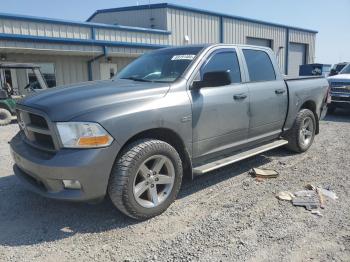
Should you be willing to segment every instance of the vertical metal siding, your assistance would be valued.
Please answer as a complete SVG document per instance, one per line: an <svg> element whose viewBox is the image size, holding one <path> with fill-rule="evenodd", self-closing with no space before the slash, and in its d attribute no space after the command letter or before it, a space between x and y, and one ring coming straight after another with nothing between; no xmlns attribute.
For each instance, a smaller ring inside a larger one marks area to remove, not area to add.
<svg viewBox="0 0 350 262"><path fill-rule="evenodd" d="M123 56L119 57L113 57L108 63L115 64L117 64L117 68L118 72L135 59L137 57L130 57ZM106 59L104 58L100 58L92 63L93 80L100 80L101 78L100 64L105 63L107 63Z"/></svg>
<svg viewBox="0 0 350 262"><path fill-rule="evenodd" d="M167 30L171 31L172 33L169 40L169 45L181 45L186 44L184 38L187 34L189 36L189 40L188 44L218 43L220 42L220 18L217 16L208 15L199 13L181 10L176 9L168 8L167 17Z"/></svg>
<svg viewBox="0 0 350 262"><path fill-rule="evenodd" d="M72 57L64 56L40 55L40 56L29 54L9 54L6 59L11 62L46 63L52 63L55 65L55 69L56 81L57 85L63 85L81 82L88 81L87 68L87 62L88 58L80 56L70 56Z"/></svg>
<svg viewBox="0 0 350 262"><path fill-rule="evenodd" d="M314 63L315 59L315 48L316 34L312 33L294 30L291 29L290 31L289 42L296 43L302 43L307 45L307 63Z"/></svg>
<svg viewBox="0 0 350 262"><path fill-rule="evenodd" d="M158 9L151 9L135 10L115 12L101 13L96 15L91 21L92 22L111 24L115 25L116 24L140 27L151 28L151 24L153 24L155 29L166 29L167 25L166 24L166 9L162 8ZM155 20L151 20L152 17Z"/></svg>
<svg viewBox="0 0 350 262"><path fill-rule="evenodd" d="M238 20L233 19L229 18L224 18L223 21L224 43L241 44L247 44L247 37L251 37L272 40L272 48L275 52L277 56L277 60L282 72L284 67L285 60L285 41L286 33L284 28L271 26L255 23ZM284 48L280 50L279 47L284 47Z"/></svg>
<svg viewBox="0 0 350 262"><path fill-rule="evenodd" d="M96 28L95 31L95 39L97 40L117 42L127 42L138 43L153 44L162 45L167 44L169 36L170 35L162 34L158 34L138 32L118 30L114 29L106 29Z"/></svg>
<svg viewBox="0 0 350 262"><path fill-rule="evenodd" d="M44 54L46 53L50 53L54 54L57 53L69 55L70 54L75 55L79 55L77 54L92 56L95 54L102 53L102 49L98 46L82 45L56 44L48 43L42 43L30 42L16 41L0 40L0 50L6 53L8 52L17 53L21 50L20 52L27 53L31 53L35 54L40 53Z"/></svg>
<svg viewBox="0 0 350 262"><path fill-rule="evenodd" d="M91 32L90 28L80 26L64 25L53 24L49 23L31 22L27 22L15 20L5 19L0 19L0 33L13 34L23 35L40 36L49 37L66 38L87 39L91 39Z"/></svg>

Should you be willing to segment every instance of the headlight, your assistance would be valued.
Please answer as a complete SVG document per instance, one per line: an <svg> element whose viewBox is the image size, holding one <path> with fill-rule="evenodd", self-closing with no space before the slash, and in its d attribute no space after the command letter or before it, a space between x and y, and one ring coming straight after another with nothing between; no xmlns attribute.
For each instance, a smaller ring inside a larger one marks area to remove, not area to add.
<svg viewBox="0 0 350 262"><path fill-rule="evenodd" d="M56 124L59 134L62 145L67 148L93 148L109 146L113 142L113 138L109 134L103 127L96 123L84 122L58 122Z"/></svg>

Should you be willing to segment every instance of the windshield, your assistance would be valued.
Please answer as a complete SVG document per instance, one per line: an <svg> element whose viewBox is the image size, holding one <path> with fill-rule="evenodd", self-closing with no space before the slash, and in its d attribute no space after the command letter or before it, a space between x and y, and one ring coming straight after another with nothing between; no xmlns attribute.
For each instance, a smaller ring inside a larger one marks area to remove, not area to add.
<svg viewBox="0 0 350 262"><path fill-rule="evenodd" d="M350 64L347 65L347 66L343 68L343 70L339 73L342 74L350 74Z"/></svg>
<svg viewBox="0 0 350 262"><path fill-rule="evenodd" d="M177 48L161 49L144 55L137 59L131 63L120 72L114 79L128 79L136 81L153 82L174 82L180 77L202 49L204 47L185 47L183 48Z"/></svg>

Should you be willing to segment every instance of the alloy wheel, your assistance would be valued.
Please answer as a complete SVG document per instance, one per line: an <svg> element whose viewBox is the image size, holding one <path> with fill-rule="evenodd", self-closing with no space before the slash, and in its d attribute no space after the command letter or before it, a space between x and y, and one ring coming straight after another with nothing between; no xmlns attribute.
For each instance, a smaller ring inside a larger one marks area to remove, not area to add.
<svg viewBox="0 0 350 262"><path fill-rule="evenodd" d="M163 155L155 155L145 160L140 166L135 177L133 185L133 194L137 203L146 208L152 208L156 207L166 200L171 193L174 184L175 178L175 169L173 164L171 160L167 157Z"/></svg>

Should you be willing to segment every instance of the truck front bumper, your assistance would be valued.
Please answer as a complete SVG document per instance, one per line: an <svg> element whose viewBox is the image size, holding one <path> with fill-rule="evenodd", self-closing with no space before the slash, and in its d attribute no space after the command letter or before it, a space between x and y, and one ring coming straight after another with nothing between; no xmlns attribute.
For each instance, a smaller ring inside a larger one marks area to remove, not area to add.
<svg viewBox="0 0 350 262"><path fill-rule="evenodd" d="M331 93L331 106L335 107L346 108L350 108L350 93Z"/></svg>
<svg viewBox="0 0 350 262"><path fill-rule="evenodd" d="M16 175L28 189L45 197L56 199L74 201L94 201L103 198L106 194L108 182L115 158L120 148L118 144L114 141L111 146L105 148L91 149L62 149L54 153L46 153L33 148L25 143L21 138L20 132L10 141L11 153L15 162L14 171ZM64 180L73 182L81 186L73 189L64 184Z"/></svg>

